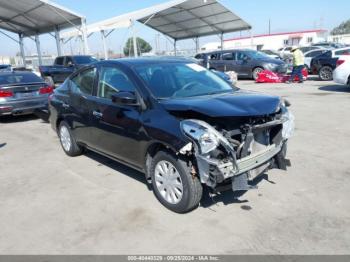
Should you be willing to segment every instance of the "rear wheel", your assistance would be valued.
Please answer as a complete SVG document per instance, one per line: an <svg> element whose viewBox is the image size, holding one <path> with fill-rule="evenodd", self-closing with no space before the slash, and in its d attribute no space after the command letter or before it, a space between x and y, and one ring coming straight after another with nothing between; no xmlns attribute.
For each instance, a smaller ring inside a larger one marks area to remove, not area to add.
<svg viewBox="0 0 350 262"><path fill-rule="evenodd" d="M66 122L62 121L59 126L58 133L61 145L63 149L66 154L73 157L76 156L81 155L83 151L83 148L77 144L73 136L70 128Z"/></svg>
<svg viewBox="0 0 350 262"><path fill-rule="evenodd" d="M329 81L333 79L333 69L329 66L324 66L320 69L319 74L319 78L323 81Z"/></svg>
<svg viewBox="0 0 350 262"><path fill-rule="evenodd" d="M348 78L347 84L350 88L350 75Z"/></svg>
<svg viewBox="0 0 350 262"><path fill-rule="evenodd" d="M261 73L264 69L260 67L258 67L254 69L252 73L252 76L254 80L257 80L258 76L259 78L259 73Z"/></svg>
<svg viewBox="0 0 350 262"><path fill-rule="evenodd" d="M202 197L202 193L203 189L198 177L191 175L191 167L184 161L168 152L161 151L156 154L152 161L151 167L152 185L154 193L157 198L164 206L173 211L179 213L184 213L192 210L197 207Z"/></svg>

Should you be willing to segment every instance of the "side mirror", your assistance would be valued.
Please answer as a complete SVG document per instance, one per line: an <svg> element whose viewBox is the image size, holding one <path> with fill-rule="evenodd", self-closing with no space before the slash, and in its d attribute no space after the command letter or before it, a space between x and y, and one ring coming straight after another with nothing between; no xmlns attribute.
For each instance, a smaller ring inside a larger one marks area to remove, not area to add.
<svg viewBox="0 0 350 262"><path fill-rule="evenodd" d="M130 92L119 92L112 95L112 102L121 105L137 106L139 105L137 101L136 95Z"/></svg>
<svg viewBox="0 0 350 262"><path fill-rule="evenodd" d="M70 67L73 67L74 66L73 62L68 62L68 64L66 64Z"/></svg>

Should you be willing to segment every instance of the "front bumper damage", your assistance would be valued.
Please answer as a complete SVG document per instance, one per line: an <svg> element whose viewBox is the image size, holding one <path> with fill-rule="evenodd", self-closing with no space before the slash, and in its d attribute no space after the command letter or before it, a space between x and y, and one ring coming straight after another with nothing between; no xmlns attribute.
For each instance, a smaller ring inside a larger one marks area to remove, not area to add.
<svg viewBox="0 0 350 262"><path fill-rule="evenodd" d="M251 181L264 174L268 170L275 168L285 170L291 164L286 158L287 144L288 139L284 137L285 129L284 125L288 122L287 118L282 117L279 119L261 124L250 126L245 132L240 134L242 137L241 143L236 148L221 144L217 145L226 154L224 158L219 158L211 152L203 154L200 149L198 143L194 143L193 150L198 174L202 183L207 185L215 191L222 191L230 188L234 191L244 191L252 189L257 187L251 185ZM233 133L237 134L243 130L234 130Z"/></svg>

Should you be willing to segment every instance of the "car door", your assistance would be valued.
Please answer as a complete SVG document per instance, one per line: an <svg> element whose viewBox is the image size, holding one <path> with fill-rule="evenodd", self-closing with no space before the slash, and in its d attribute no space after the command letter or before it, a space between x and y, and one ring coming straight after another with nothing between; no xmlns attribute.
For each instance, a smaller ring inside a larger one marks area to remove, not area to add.
<svg viewBox="0 0 350 262"><path fill-rule="evenodd" d="M236 69L239 76L244 76L242 77L250 76L252 72L252 60L248 55L243 52L237 52L236 57L236 65L237 63Z"/></svg>
<svg viewBox="0 0 350 262"><path fill-rule="evenodd" d="M226 72L229 71L237 71L235 70L237 66L237 65L235 57L236 56L235 52L231 52L233 51L229 52L223 52L221 56L221 59L222 67L220 71Z"/></svg>
<svg viewBox="0 0 350 262"><path fill-rule="evenodd" d="M121 92L127 92L137 94L137 89L135 84L132 80L129 75L116 65L99 66L99 78L97 86L97 92L93 110L93 122L92 129L93 147L102 152L136 166L140 165L139 161L141 150L141 134L140 130L142 126L140 119L141 109L137 106L120 105L112 101L112 95Z"/></svg>
<svg viewBox="0 0 350 262"><path fill-rule="evenodd" d="M62 74L64 73L64 57L57 57L55 60L54 65L51 67L50 72L54 82L63 82L64 78Z"/></svg>
<svg viewBox="0 0 350 262"><path fill-rule="evenodd" d="M85 70L80 72L68 80L70 91L69 112L70 110L70 120L72 124L72 129L75 137L77 141L85 144L90 145L92 141L91 137L92 115L92 110L95 99L94 100L93 93L94 87L96 83L97 69L94 67L90 67Z"/></svg>

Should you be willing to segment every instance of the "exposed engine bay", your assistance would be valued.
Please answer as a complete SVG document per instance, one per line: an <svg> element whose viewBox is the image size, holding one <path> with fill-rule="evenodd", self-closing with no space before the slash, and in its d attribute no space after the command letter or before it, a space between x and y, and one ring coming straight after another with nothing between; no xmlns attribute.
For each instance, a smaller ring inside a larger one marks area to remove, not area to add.
<svg viewBox="0 0 350 262"><path fill-rule="evenodd" d="M232 187L233 191L249 190L253 188L248 182L265 173L267 170L275 168L285 170L291 163L286 159L287 143L294 129L294 117L283 104L275 114L265 116L249 117L235 117L208 119L206 121L195 119L186 119L181 122L183 132L194 142L185 146L180 152L182 154L194 155L198 174L202 183L218 191L222 188Z"/></svg>

